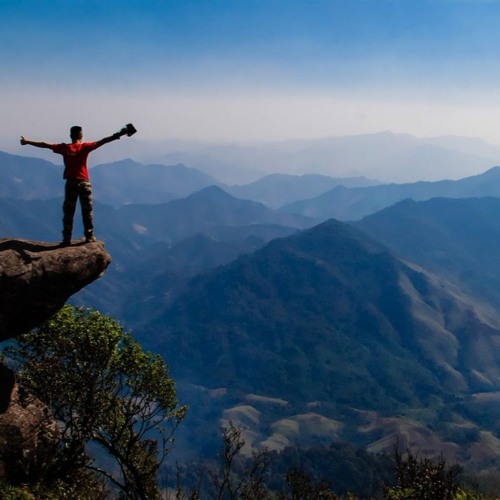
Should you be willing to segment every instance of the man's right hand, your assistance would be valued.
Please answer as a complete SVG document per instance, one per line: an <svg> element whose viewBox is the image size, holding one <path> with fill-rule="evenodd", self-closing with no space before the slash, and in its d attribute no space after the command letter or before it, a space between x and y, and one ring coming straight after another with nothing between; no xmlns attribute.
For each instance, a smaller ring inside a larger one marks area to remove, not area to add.
<svg viewBox="0 0 500 500"><path fill-rule="evenodd" d="M27 143L27 141L24 136L21 136L20 143L22 145L26 145Z"/></svg>

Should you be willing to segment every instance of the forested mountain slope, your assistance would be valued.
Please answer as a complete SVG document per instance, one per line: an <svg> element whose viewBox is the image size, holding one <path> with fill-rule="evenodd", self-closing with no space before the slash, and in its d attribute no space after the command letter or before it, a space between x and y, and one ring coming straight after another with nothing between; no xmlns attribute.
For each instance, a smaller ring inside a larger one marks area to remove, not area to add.
<svg viewBox="0 0 500 500"><path fill-rule="evenodd" d="M452 281L473 295L487 301L496 308L500 309L500 217L500 198L484 197L459 199L439 198L418 202L411 200L405 200L357 222L356 226L386 245L403 258L416 263Z"/></svg>
<svg viewBox="0 0 500 500"><path fill-rule="evenodd" d="M188 442L197 442L203 433L207 447L222 418L243 423L251 443L278 449L286 443L304 446L323 439L348 439L376 449L392 449L396 436L431 453L442 451L449 457L478 461L491 456L478 432L491 430L495 424L475 412L477 394L499 392L500 368L500 317L458 291L453 285L416 266L409 265L394 257L387 249L350 225L332 220L310 229L270 242L267 246L213 271L197 276L162 310L150 311L151 321L134 330L143 344L166 358L193 413L184 424ZM476 431L475 453L468 448L472 443L454 442L453 433L459 424ZM292 432L296 425L302 431Z"/></svg>

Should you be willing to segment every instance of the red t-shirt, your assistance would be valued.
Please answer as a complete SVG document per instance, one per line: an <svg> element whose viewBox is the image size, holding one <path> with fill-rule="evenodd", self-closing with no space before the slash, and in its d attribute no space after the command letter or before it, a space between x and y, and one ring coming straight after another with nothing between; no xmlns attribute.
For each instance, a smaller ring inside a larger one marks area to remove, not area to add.
<svg viewBox="0 0 500 500"><path fill-rule="evenodd" d="M89 181L89 176L87 166L87 158L90 152L97 148L97 142L77 142L75 143L67 144L63 143L59 144L53 144L51 148L54 153L61 154L63 157L65 167L63 176L65 179Z"/></svg>

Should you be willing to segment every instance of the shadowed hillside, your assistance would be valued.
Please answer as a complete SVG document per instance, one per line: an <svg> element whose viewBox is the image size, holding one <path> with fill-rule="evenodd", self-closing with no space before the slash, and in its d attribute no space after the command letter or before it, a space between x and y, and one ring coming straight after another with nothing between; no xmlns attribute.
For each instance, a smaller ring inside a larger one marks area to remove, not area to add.
<svg viewBox="0 0 500 500"><path fill-rule="evenodd" d="M332 220L311 229L271 242L264 248L209 273L195 277L180 295L147 324L135 330L147 348L158 350L168 359L185 399L196 408L186 422L186 432L210 434L218 425L219 418L234 419L248 427L247 439L280 450L285 443L305 445L334 430L335 440L346 438L372 446L377 450L391 448L397 435L406 443L436 452L446 450L447 456L457 460L465 443L454 444L451 429L464 419L465 402L474 394L499 390L500 368L497 363L500 320L496 313L475 306L449 284L422 269L407 265L394 257L382 246L352 227ZM314 434L293 431L299 424L306 429L313 421L319 426ZM485 422L475 416L467 425L476 430ZM430 430L427 426L438 422L442 431ZM479 458L476 452L468 457Z"/></svg>
<svg viewBox="0 0 500 500"><path fill-rule="evenodd" d="M94 194L96 198L107 204L117 207L125 204L140 203L155 204L164 203L177 198L181 198L209 186L216 184L215 179L200 171L180 164L171 166L150 164L146 165L128 159L107 164L103 164L93 167L90 173L94 187Z"/></svg>
<svg viewBox="0 0 500 500"><path fill-rule="evenodd" d="M500 223L500 198L479 198L457 199L438 198L421 202L406 200L375 214L371 215L356 223L358 227L395 251L401 256L451 280L474 295L488 301L497 308L500 306Z"/></svg>
<svg viewBox="0 0 500 500"><path fill-rule="evenodd" d="M165 330L159 342L166 354L170 345L176 345L176 355L171 367L178 376L200 383L209 379L212 386L228 385L287 399L302 398L335 400L342 398L354 405L369 408L393 408L406 399L410 404L423 404L431 393L443 394L450 389L468 391L475 380L461 372L456 342L458 333L466 339L469 331L464 325L466 318L475 331L494 332L497 325L483 322L469 306L438 286L437 281L424 273L406 266L389 254L385 249L355 230L335 221L330 221L310 230L272 242L263 249L207 275L196 278L183 295L152 323L151 328ZM394 385L394 374L405 383ZM484 367L474 366L475 370L483 371Z"/></svg>
<svg viewBox="0 0 500 500"><path fill-rule="evenodd" d="M62 186L63 168L43 159L12 155L4 152L0 151L0 198L8 197L27 200L38 199L45 199L59 196L62 192Z"/></svg>
<svg viewBox="0 0 500 500"><path fill-rule="evenodd" d="M255 224L277 224L290 227L303 228L312 225L311 219L298 215L281 213L273 210L260 203L236 198L215 186L211 186L182 199L174 200L168 203L159 205L133 205L121 207L120 212L122 217L130 222L145 238L160 239L166 241L177 241L197 232L203 232L207 234L218 226L229 226L234 227Z"/></svg>

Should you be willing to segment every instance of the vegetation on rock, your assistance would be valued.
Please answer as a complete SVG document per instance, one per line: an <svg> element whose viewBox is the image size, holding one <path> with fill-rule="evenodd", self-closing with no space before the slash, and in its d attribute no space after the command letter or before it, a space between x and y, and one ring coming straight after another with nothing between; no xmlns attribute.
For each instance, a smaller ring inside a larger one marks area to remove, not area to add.
<svg viewBox="0 0 500 500"><path fill-rule="evenodd" d="M89 498L100 498L104 491L103 481L122 491L127 498L152 499L159 497L157 478L158 470L170 449L175 428L183 419L185 408L178 405L173 381L169 376L168 369L161 357L143 351L140 345L114 320L90 309L65 306L58 314L35 330L18 338L5 352L18 368L19 383L46 404L60 423L61 439L58 453L39 480L48 489L63 489L69 499L92 486ZM93 457L97 449L104 458L99 462Z"/></svg>

